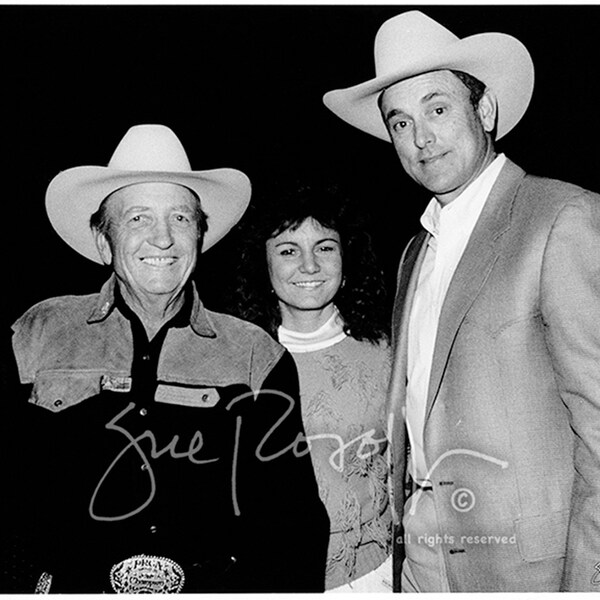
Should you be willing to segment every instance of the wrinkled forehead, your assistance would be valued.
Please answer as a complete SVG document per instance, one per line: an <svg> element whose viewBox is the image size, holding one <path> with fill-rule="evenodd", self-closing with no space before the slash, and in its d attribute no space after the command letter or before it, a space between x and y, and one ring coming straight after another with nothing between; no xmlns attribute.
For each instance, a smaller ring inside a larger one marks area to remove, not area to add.
<svg viewBox="0 0 600 600"><path fill-rule="evenodd" d="M378 99L380 109L385 114L389 109L403 104L422 103L437 96L444 95L468 99L468 90L458 77L449 70L437 70L423 73L404 79L389 86L382 91Z"/></svg>
<svg viewBox="0 0 600 600"><path fill-rule="evenodd" d="M155 210L177 209L192 212L197 212L201 202L197 194L189 188L178 184L167 182L144 182L126 186L117 190L108 196L105 201L109 209L123 212L133 207L145 208Z"/></svg>

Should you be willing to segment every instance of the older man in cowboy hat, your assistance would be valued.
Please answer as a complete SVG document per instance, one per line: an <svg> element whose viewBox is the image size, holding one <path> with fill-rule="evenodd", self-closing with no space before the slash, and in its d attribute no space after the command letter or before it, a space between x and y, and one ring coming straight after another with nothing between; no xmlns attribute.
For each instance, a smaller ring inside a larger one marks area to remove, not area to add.
<svg viewBox="0 0 600 600"><path fill-rule="evenodd" d="M67 243L90 260L109 264L112 274L99 294L51 298L29 309L13 326L12 351L18 385L2 395L3 478L12 477L12 487L3 490L3 555L16 555L2 564L4 591L92 592L315 591L322 590L329 528L325 510L319 499L310 458L300 444L303 434L298 398L297 376L291 357L262 330L243 321L204 309L191 278L199 247L204 252L223 237L241 217L250 199L250 183L243 173L230 169L192 171L183 147L171 129L155 125L131 127L117 148L108 167L78 167L60 173L48 186L46 201L50 222Z"/></svg>
<svg viewBox="0 0 600 600"><path fill-rule="evenodd" d="M434 195L421 219L424 230L410 241L401 260L394 319L395 361L389 400L394 452L396 521L398 526L395 550L397 587L405 591L600 591L600 271L600 196L563 182L531 176L495 149L495 141L508 133L524 115L533 90L533 63L523 44L507 34L485 33L461 39L419 11L408 11L382 24L375 41L376 77L360 85L327 93L323 101L333 112L357 128L392 143L407 174ZM413 480L405 501L405 477Z"/></svg>

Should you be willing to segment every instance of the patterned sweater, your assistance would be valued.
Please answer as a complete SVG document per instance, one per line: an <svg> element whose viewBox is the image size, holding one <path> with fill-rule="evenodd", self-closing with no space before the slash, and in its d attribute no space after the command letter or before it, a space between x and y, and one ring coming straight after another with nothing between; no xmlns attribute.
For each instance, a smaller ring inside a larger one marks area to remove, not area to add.
<svg viewBox="0 0 600 600"><path fill-rule="evenodd" d="M331 533L328 551L326 578L326 589L334 588L356 579L376 568L386 559L391 550L391 519L387 483L388 472L386 458L387 443L384 404L390 369L390 349L386 344L376 345L346 337L341 341L324 349L302 353L292 353L299 372L303 421L311 446L311 454L321 498L327 509L331 523Z"/></svg>

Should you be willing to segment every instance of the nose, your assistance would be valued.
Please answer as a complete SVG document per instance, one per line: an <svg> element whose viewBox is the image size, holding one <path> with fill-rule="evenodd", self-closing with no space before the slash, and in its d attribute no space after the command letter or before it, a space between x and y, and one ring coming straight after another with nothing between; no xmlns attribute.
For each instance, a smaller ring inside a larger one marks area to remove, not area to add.
<svg viewBox="0 0 600 600"><path fill-rule="evenodd" d="M318 272L320 270L320 266L316 258L312 252L305 252L302 256L300 267L299 267L301 272L310 274Z"/></svg>
<svg viewBox="0 0 600 600"><path fill-rule="evenodd" d="M173 245L173 238L170 225L167 220L159 220L154 224L149 241L153 245L162 249L166 249Z"/></svg>
<svg viewBox="0 0 600 600"><path fill-rule="evenodd" d="M433 142L435 138L434 134L430 126L425 122L415 123L414 128L414 137L416 146L421 149L425 147L429 144Z"/></svg>

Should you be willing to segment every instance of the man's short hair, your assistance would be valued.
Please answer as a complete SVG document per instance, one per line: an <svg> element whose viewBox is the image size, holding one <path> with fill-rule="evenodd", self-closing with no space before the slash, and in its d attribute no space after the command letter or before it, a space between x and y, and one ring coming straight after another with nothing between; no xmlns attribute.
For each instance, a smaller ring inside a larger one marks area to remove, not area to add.
<svg viewBox="0 0 600 600"><path fill-rule="evenodd" d="M486 89L486 85L475 77L465 72L457 70L450 70L467 88L470 93L470 101L473 107L477 109L480 101Z"/></svg>
<svg viewBox="0 0 600 600"><path fill-rule="evenodd" d="M97 211L91 215L89 223L92 230L101 233L110 241L110 217L108 207L108 201L117 190L113 192L102 201ZM189 190L195 199L195 214L198 231L198 239L203 239L208 227L208 215L202 210L199 196L189 188L185 188Z"/></svg>

